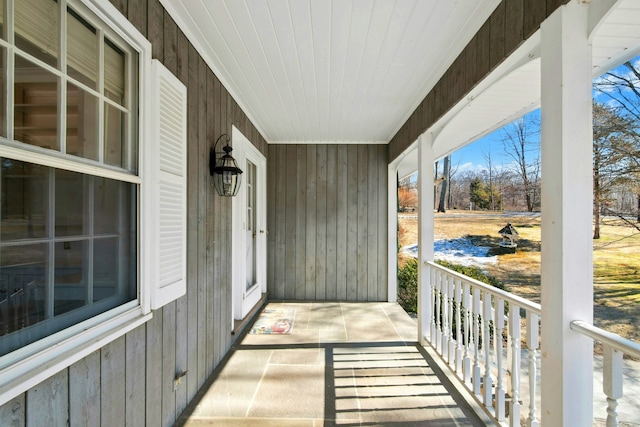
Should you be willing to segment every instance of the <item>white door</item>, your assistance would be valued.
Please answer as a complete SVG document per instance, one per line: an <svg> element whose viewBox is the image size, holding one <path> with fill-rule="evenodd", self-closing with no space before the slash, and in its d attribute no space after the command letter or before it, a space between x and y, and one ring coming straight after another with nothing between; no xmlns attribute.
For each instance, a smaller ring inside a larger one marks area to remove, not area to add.
<svg viewBox="0 0 640 427"><path fill-rule="evenodd" d="M243 173L241 187L237 196L232 199L232 219L233 237L232 241L233 283L233 319L240 320L246 316L261 298L262 293L266 292L266 159L248 140L240 131L233 127L232 139L233 143L233 155Z"/></svg>

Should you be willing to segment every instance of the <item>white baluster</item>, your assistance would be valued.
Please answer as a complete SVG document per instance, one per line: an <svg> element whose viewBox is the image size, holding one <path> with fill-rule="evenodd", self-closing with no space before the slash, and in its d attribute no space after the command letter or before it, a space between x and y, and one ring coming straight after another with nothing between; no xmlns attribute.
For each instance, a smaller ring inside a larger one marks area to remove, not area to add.
<svg viewBox="0 0 640 427"><path fill-rule="evenodd" d="M436 349L439 354L442 355L442 339L441 316L441 307L442 295L441 291L442 285L442 271L439 270L437 275L436 286Z"/></svg>
<svg viewBox="0 0 640 427"><path fill-rule="evenodd" d="M481 389L481 371L479 361L479 352L480 330L480 289L474 287L473 292L473 310L472 314L473 318L474 354L474 364L472 380L473 382L473 390L476 395L480 395Z"/></svg>
<svg viewBox="0 0 640 427"><path fill-rule="evenodd" d="M623 353L605 344L603 347L604 352L603 356L603 390L607 397L607 414L606 427L618 427L618 412L617 414L618 399L623 398L623 374L622 369Z"/></svg>
<svg viewBox="0 0 640 427"><path fill-rule="evenodd" d="M500 421L504 421L505 417L505 391L503 387L503 369L502 365L503 361L503 344L502 335L504 328L504 301L502 298L496 297L494 325L494 341L496 357L497 371L495 398L495 417Z"/></svg>
<svg viewBox="0 0 640 427"><path fill-rule="evenodd" d="M509 333L511 344L511 400L509 424L510 427L520 427L520 405L519 401L520 375L520 365L521 361L520 344L521 333L520 318L520 308L514 305L510 305Z"/></svg>
<svg viewBox="0 0 640 427"><path fill-rule="evenodd" d="M454 301L455 305L456 319L455 335L456 337L455 341L456 345L455 352L455 371L459 377L463 378L462 373L462 340L463 342L461 323L461 313L462 309L461 305L462 295L462 285L461 280L455 280L455 296Z"/></svg>
<svg viewBox="0 0 640 427"><path fill-rule="evenodd" d="M471 328L470 324L472 312L471 300L470 285L468 282L464 282L463 295L464 319L465 317L464 326L464 352L463 365L464 379L465 383L470 383L472 377L471 366L470 351L473 340L472 334L470 334Z"/></svg>
<svg viewBox="0 0 640 427"><path fill-rule="evenodd" d="M437 271L435 268L431 268L430 275L431 279L429 289L429 304L431 305L430 334L430 342L432 346L436 341L436 325L435 321L436 315L436 308L435 301L436 295L435 286Z"/></svg>
<svg viewBox="0 0 640 427"><path fill-rule="evenodd" d="M539 325L538 320L539 316L537 314L527 313L527 346L529 350L529 381L530 391L529 414L527 422L527 427L539 427L539 422L537 418L536 396L537 384L537 368L536 364L539 342Z"/></svg>
<svg viewBox="0 0 640 427"><path fill-rule="evenodd" d="M483 401L486 407L492 407L492 388L491 365L490 351L491 345L491 340L490 327L492 307L492 298L490 292L483 292L483 313L482 317L483 325L483 330L482 345L484 350L485 358L484 392Z"/></svg>
<svg viewBox="0 0 640 427"><path fill-rule="evenodd" d="M450 279L449 275L445 272L442 283L442 297L441 297L443 306L442 307L442 330L443 330L441 346L442 348L442 353L443 358L448 362L450 361L448 351L448 342L450 333L449 316L449 293L448 295L449 288L448 283Z"/></svg>
<svg viewBox="0 0 640 427"><path fill-rule="evenodd" d="M448 335L448 361L450 365L455 365L455 351L454 328L454 322L455 302L454 298L455 294L455 280L453 276L449 276L448 281L448 315L449 327L447 331Z"/></svg>

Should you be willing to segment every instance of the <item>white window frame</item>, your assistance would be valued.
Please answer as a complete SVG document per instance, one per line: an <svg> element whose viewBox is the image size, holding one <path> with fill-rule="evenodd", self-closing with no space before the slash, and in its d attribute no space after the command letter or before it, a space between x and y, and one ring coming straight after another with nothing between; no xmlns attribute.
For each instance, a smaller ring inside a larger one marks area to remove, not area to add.
<svg viewBox="0 0 640 427"><path fill-rule="evenodd" d="M154 199L154 190L148 177L153 175L146 157L152 147L150 143L151 111L147 107L157 101L153 91L153 82L147 77L151 76L151 43L107 0L67 0L66 4L85 7L97 16L112 31L138 52L138 163L138 177L133 177L129 174L96 167L89 164L42 152L38 148L22 147L12 143L0 144L0 156L22 161L33 162L51 167L131 182L138 185L138 216L137 220L138 240L138 298L10 353L0 358L0 406L58 372L83 358L152 318L151 303L155 287L149 278L154 261L148 249L153 246L157 236L151 235L152 231L142 225L140 218L153 208L149 205ZM7 122L13 123L13 114L7 110ZM7 97L13 97L13 89L7 87Z"/></svg>

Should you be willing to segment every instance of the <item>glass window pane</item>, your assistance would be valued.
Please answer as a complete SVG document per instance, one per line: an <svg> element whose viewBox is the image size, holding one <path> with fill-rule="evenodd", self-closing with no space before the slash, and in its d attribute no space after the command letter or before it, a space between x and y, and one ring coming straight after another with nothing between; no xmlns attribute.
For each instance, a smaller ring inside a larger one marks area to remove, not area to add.
<svg viewBox="0 0 640 427"><path fill-rule="evenodd" d="M59 315L76 309L85 305L87 300L88 278L88 241L84 240L80 241L73 241L59 242L55 243L55 250L54 315Z"/></svg>
<svg viewBox="0 0 640 427"><path fill-rule="evenodd" d="M47 244L27 244L29 245L5 246L0 247L0 336L12 333L44 320L46 311L46 301L47 253ZM4 346L0 345L0 354L4 354Z"/></svg>
<svg viewBox="0 0 640 427"><path fill-rule="evenodd" d="M4 158L0 158L0 241L5 241L30 238L41 238L47 236L49 177L49 168L42 166Z"/></svg>
<svg viewBox="0 0 640 427"><path fill-rule="evenodd" d="M66 153L94 160L99 160L98 135L98 98L72 84L67 84L67 124Z"/></svg>
<svg viewBox="0 0 640 427"><path fill-rule="evenodd" d="M6 102L5 104L6 96L6 86L7 82L6 77L5 60L6 56L6 50L4 47L0 47L0 136L6 137ZM0 3L0 11L2 7ZM3 0L0 0L1 4Z"/></svg>
<svg viewBox="0 0 640 427"><path fill-rule="evenodd" d="M128 202L131 197L129 184L109 179L98 177L94 177L94 235L113 234L117 234L121 226L128 226L130 219L130 212L122 207L128 206Z"/></svg>
<svg viewBox="0 0 640 427"><path fill-rule="evenodd" d="M14 2L15 8L15 42L17 47L52 66L56 66L59 51L58 40L59 29L58 8L57 3L53 0L20 0Z"/></svg>
<svg viewBox="0 0 640 427"><path fill-rule="evenodd" d="M78 173L61 170L55 170L55 237L71 236L75 236L88 234L88 220L86 211L87 207L86 199L87 195L87 182L90 178Z"/></svg>
<svg viewBox="0 0 640 427"><path fill-rule="evenodd" d="M58 110L57 106L58 92L58 85L56 76L22 57L16 56L15 65L15 92L14 97L15 103L14 136L17 141L50 149L58 150L59 146L57 138L58 120Z"/></svg>
<svg viewBox="0 0 640 427"><path fill-rule="evenodd" d="M67 71L70 76L85 84L93 89L97 89L98 72L98 37L95 29L73 11L69 9L67 15Z"/></svg>
<svg viewBox="0 0 640 427"><path fill-rule="evenodd" d="M120 256L118 249L120 238L108 238L106 239L96 239L94 243L94 270L93 293L93 302L98 301L116 295L119 281L119 260L123 258Z"/></svg>
<svg viewBox="0 0 640 427"><path fill-rule="evenodd" d="M104 160L106 164L123 168L127 168L126 147L127 147L126 132L126 113L111 105L105 103L104 120L104 143L105 147Z"/></svg>
<svg viewBox="0 0 640 427"><path fill-rule="evenodd" d="M105 96L121 105L124 103L125 79L125 54L107 39L105 39L104 54L104 76Z"/></svg>

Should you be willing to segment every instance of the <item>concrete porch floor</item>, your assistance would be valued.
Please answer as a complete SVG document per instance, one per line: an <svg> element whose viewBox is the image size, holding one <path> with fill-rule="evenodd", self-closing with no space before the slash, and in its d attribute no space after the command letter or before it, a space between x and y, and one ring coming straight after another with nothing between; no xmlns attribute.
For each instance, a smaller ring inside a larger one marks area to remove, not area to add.
<svg viewBox="0 0 640 427"><path fill-rule="evenodd" d="M277 427L300 426L486 426L449 382L428 353L416 343L417 329L415 320L409 317L399 305L392 303L320 303L270 302L265 308L295 310L292 334L285 335L244 335L231 350L230 356L176 424L188 426L272 426Z"/></svg>

